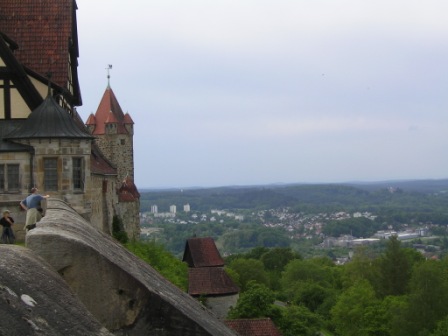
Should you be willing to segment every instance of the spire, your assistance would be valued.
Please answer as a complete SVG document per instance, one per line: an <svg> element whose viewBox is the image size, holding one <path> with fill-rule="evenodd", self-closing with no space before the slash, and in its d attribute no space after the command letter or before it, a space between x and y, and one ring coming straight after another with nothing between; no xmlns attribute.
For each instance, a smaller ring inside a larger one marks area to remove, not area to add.
<svg viewBox="0 0 448 336"><path fill-rule="evenodd" d="M110 86L110 70L112 69L112 65L110 64L109 63L107 69L106 67L107 73L107 87L109 90Z"/></svg>

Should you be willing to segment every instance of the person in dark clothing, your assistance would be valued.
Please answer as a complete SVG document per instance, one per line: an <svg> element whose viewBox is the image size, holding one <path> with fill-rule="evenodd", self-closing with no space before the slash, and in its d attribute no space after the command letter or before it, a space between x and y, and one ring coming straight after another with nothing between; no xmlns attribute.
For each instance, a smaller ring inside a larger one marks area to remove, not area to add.
<svg viewBox="0 0 448 336"><path fill-rule="evenodd" d="M10 216L10 212L7 210L5 210L1 219L0 220L0 225L3 226L3 230L1 238L2 243L8 244L13 244L15 240L14 232L13 231L12 226L14 222L13 218Z"/></svg>

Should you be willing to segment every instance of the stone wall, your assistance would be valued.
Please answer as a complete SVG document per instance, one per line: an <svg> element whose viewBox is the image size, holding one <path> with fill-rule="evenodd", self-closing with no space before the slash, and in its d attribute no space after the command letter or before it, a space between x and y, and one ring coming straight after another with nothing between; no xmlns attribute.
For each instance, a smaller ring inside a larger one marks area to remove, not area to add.
<svg viewBox="0 0 448 336"><path fill-rule="evenodd" d="M91 175L91 183L92 187L90 205L91 203L91 212L89 220L92 225L99 230L110 235L112 232L112 224L113 216L115 212L114 207L118 202L115 183L116 179L114 175L110 177L99 175Z"/></svg>
<svg viewBox="0 0 448 336"><path fill-rule="evenodd" d="M139 219L140 205L139 200L132 202L121 202L117 204L118 212L122 220L124 228L129 238L138 240L140 237L140 217Z"/></svg>
<svg viewBox="0 0 448 336"><path fill-rule="evenodd" d="M117 178L119 182L123 181L128 175L134 178L134 171L133 148L133 140L132 135L124 134L106 134L104 135L97 135L96 143L108 160L114 164L117 168L118 177Z"/></svg>
<svg viewBox="0 0 448 336"><path fill-rule="evenodd" d="M212 296L207 297L205 301L205 306L211 310L218 318L222 320L226 318L228 314L231 307L235 307L239 298L239 294L233 294L235 295Z"/></svg>
<svg viewBox="0 0 448 336"><path fill-rule="evenodd" d="M113 336L110 332L98 322L80 301L76 297L57 272L52 269L50 265L36 255L32 250L15 245L0 245L1 261L0 266L0 336L16 336L20 335L35 336L58 336L62 335L79 336Z"/></svg>
<svg viewBox="0 0 448 336"><path fill-rule="evenodd" d="M58 272L87 308L101 324L116 335L153 335L214 336L236 335L207 309L194 299L173 285L147 264L126 250L109 236L97 230L73 210L67 203L57 199L49 199L46 216L42 220L37 228L27 233L26 244L37 255L43 258Z"/></svg>

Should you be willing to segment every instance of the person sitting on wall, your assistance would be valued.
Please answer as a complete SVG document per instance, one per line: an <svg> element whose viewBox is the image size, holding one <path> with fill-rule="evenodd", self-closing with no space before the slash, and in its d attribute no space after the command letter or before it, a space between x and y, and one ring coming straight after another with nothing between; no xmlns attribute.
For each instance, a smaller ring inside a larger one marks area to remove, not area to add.
<svg viewBox="0 0 448 336"><path fill-rule="evenodd" d="M41 213L39 212L39 208L41 208L41 201L45 199L50 197L50 195L43 196L38 193L38 189L34 187L31 190L31 194L20 202L20 206L26 211L26 218L25 225L24 229L28 231L35 228L37 223L42 217Z"/></svg>
<svg viewBox="0 0 448 336"><path fill-rule="evenodd" d="M10 214L9 210L3 210L3 215L0 219L0 225L3 226L3 230L1 238L2 243L7 244L14 244L15 238L12 227L14 221Z"/></svg>

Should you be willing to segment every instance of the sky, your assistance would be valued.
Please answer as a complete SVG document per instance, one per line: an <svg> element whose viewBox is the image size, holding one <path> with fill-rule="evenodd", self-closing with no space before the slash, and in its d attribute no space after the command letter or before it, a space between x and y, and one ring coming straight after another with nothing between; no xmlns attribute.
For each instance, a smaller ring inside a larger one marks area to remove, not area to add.
<svg viewBox="0 0 448 336"><path fill-rule="evenodd" d="M83 105L77 108L83 120L96 111L107 84L107 67L111 63L110 84L124 112L129 112L135 123L134 148L136 186L140 188L201 187L282 183L335 183L353 181L373 181L448 178L448 19L448 1L444 0L191 0L77 0L77 12L80 55L78 69Z"/></svg>

